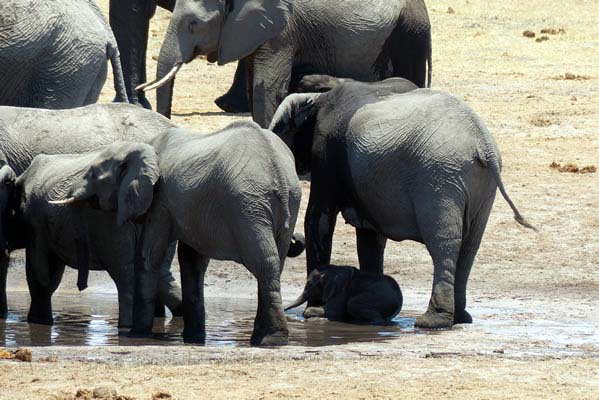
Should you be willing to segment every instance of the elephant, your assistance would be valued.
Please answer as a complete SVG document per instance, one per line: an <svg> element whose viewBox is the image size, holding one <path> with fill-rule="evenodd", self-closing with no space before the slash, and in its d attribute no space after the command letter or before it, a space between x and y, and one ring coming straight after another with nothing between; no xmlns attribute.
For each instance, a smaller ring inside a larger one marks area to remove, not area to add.
<svg viewBox="0 0 599 400"><path fill-rule="evenodd" d="M305 318L320 317L335 321L380 325L389 323L401 310L403 299L401 288L391 276L374 274L362 271L350 266L343 266L325 265L314 269L308 277L306 285L300 296L291 304L286 307L285 311L295 308L308 301L321 306L307 307L304 313Z"/></svg>
<svg viewBox="0 0 599 400"><path fill-rule="evenodd" d="M512 210L517 222L526 227L535 229L522 216L506 192L501 177L501 156L495 141L480 118L465 103L444 92L427 89L418 89L402 93L392 93L387 82L381 82L384 89L358 82L344 82L325 93L293 94L287 97L276 112L270 127L294 152L298 174L311 172L311 189L304 223L308 274L318 266L330 263L332 240L337 216L340 211L346 222L356 228L357 248L360 269L382 275L384 254L387 238L395 241L412 240L425 244L434 264L433 290L427 311L416 319L416 327L427 329L446 329L455 324L472 322L472 318L466 310L466 285L494 200L497 187Z"/></svg>
<svg viewBox="0 0 599 400"><path fill-rule="evenodd" d="M0 188L0 319L7 316L6 278L9 259L8 251L25 248L30 244L29 235L22 222L15 220L13 212L19 208L20 199L15 193L15 178L24 173L33 161L34 157L43 153L48 154L83 153L113 142L123 140L146 141L156 134L170 130L175 126L171 121L156 113L129 104L116 103L104 105L98 104L67 110L50 110L0 106L0 182L4 183ZM170 273L170 262L174 255L174 245L172 253L163 266L159 288L161 302L166 303L174 315L181 315L181 290ZM35 308L45 311L41 317L35 313L31 313L30 321L52 323L49 299L51 293L46 293L44 302L49 302ZM123 279L115 278L116 269L112 268L112 273L122 298L133 295L127 295L127 282ZM69 265L78 266L75 262L76 254L65 254L61 261ZM59 264L56 259L56 285L60 282ZM120 322L122 326L130 325L130 316ZM128 305L121 300L121 309L132 307L130 299ZM82 271L80 286L85 286L85 271ZM120 231L120 236L125 236L125 230L133 231L131 226ZM117 244L116 248L122 249L123 245ZM53 286L46 292L53 292ZM132 261L134 250L129 257ZM55 176L47 179L56 180Z"/></svg>
<svg viewBox="0 0 599 400"><path fill-rule="evenodd" d="M170 11L174 10L175 0L110 0L109 17L110 23L120 51L126 92L130 103L143 106L148 109L152 108L143 91L134 89L138 86L147 81L146 74L146 59L149 28L149 21L153 16L157 6Z"/></svg>
<svg viewBox="0 0 599 400"><path fill-rule="evenodd" d="M0 105L56 109L72 108L92 104L97 101L107 76L107 60L111 60L116 94L115 101L126 102L127 98L118 47L112 32L102 12L93 0L3 0L0 9Z"/></svg>
<svg viewBox="0 0 599 400"><path fill-rule="evenodd" d="M175 129L158 135L146 144L128 142L115 144L82 157L83 163L92 158L82 179L68 183L69 189L57 196L53 204L93 207L115 213L117 221L138 221L143 227L137 246L135 269L135 292L132 337L151 335L156 274L168 242L177 240L183 295L184 341L204 343L205 339L204 276L210 258L242 263L256 277L258 284L258 306L251 341L253 345L276 346L288 343L288 329L283 309L280 288L280 276L285 260L288 255L301 199L301 190L294 166L293 156L285 144L274 134L249 121L237 121L213 134L200 134L181 129ZM137 158L136 169L123 161L131 157ZM128 178L117 179L120 173Z"/></svg>
<svg viewBox="0 0 599 400"><path fill-rule="evenodd" d="M331 0L177 0L159 55L156 80L140 86L144 90L157 89L157 111L170 118L175 76L183 64L190 62L199 55L206 55L209 62L216 62L220 65L240 60L234 84L227 99L246 93L254 121L263 127L267 127L277 107L287 94L293 76L319 73L368 81L375 81L395 76L407 78L420 87L430 86L431 68L431 34L429 17L423 0L405 0L401 1L371 0L367 6L360 0L335 1ZM248 89L239 89L245 81Z"/></svg>

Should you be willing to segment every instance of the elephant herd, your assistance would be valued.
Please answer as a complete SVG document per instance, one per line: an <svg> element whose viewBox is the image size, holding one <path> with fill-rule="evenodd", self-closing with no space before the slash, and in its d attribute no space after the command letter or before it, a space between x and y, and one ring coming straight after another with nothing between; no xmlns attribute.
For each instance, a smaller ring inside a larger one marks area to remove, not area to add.
<svg viewBox="0 0 599 400"><path fill-rule="evenodd" d="M388 324L400 311L404 300L398 283L383 273L386 240L414 240L425 244L435 266L429 309L414 322L421 329L441 329L473 321L465 306L467 281L491 211L497 188L510 206L518 223L534 230L511 201L501 179L501 157L493 137L472 109L452 95L430 89L432 70L431 28L424 0L131 0L110 0L110 26L94 0L6 0L0 6L0 251L0 319L7 315L6 278L11 250L25 249L27 281L31 297L28 322L53 324L51 298L67 265L78 270L78 289L86 288L89 270L106 270L117 285L120 327L134 337L151 335L154 317L168 307L174 316L183 316L185 342L205 342L204 276L210 259L228 260L243 264L258 281L258 304L251 344L277 347L289 341L281 293L281 275L286 258L306 252L308 279L303 293L288 309L309 302L303 315L357 323ZM237 121L212 134L177 128L170 120L175 78L182 65L201 55L218 65L239 61L232 88L215 102L226 112L250 112L254 121ZM159 55L156 80L147 83L145 66L149 21L158 5L173 12ZM356 230L359 269L330 265L333 236L338 213ZM294 233L302 194L298 176L309 173L311 183L303 235ZM106 78L108 59L112 64L116 95L114 104L95 104ZM157 88L157 113L152 112L143 92ZM181 268L181 288L169 269L176 252Z"/></svg>

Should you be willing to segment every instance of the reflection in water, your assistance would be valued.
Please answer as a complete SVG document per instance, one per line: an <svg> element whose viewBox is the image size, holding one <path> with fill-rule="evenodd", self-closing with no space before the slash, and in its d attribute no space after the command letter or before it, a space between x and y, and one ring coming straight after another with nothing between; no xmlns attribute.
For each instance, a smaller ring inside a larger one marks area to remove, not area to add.
<svg viewBox="0 0 599 400"><path fill-rule="evenodd" d="M118 304L116 295L105 294L75 295L56 295L53 299L55 325L51 327L26 323L29 301L27 292L12 292L9 297L9 316L6 321L0 320L0 347L37 346L61 345L66 346L92 345L96 346L115 345L182 345L181 333L183 329L183 322L181 318L157 318L153 329L154 337L150 339L132 339L118 333ZM414 318L403 316L396 319L392 325L382 326L351 325L319 319L304 321L299 310L287 314L290 333L290 345L318 346L356 342L366 342L386 340L407 333L414 333ZM256 306L255 301L239 300L223 298L206 298L207 328L206 346L249 346Z"/></svg>

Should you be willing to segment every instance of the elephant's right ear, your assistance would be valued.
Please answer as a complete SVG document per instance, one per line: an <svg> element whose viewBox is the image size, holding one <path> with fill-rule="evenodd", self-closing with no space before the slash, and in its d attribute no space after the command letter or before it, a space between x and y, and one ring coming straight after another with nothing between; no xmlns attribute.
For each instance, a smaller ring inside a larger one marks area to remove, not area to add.
<svg viewBox="0 0 599 400"><path fill-rule="evenodd" d="M128 221L133 220L145 214L150 208L153 198L154 185L158 180L159 176L158 157L152 147L148 145L139 145L130 151L121 165L122 177L119 184L117 206L117 222L119 226Z"/></svg>
<svg viewBox="0 0 599 400"><path fill-rule="evenodd" d="M254 52L258 47L267 42L282 32L285 28L292 10L291 0L227 0L227 14L220 34L218 54L218 64L221 65L244 58Z"/></svg>

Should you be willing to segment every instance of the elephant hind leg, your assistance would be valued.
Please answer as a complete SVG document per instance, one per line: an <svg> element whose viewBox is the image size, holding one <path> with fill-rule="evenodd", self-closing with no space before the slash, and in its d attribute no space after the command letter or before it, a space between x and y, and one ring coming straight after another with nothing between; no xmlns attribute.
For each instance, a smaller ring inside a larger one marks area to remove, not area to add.
<svg viewBox="0 0 599 400"><path fill-rule="evenodd" d="M432 258L434 266L434 273L432 293L427 310L424 314L416 319L415 327L426 329L445 329L453 326L455 306L454 291L456 268L462 244L462 231L464 208L447 198L433 204L423 205L421 210L417 210L417 218L424 242Z"/></svg>
<svg viewBox="0 0 599 400"><path fill-rule="evenodd" d="M160 267L160 272L158 286L158 299L155 314L155 316L160 316L156 314L159 310L161 316L165 316L164 306L168 307L174 317L180 317L183 315L182 306L182 290L171 272L171 266L176 250L176 242L174 242L169 245L164 261Z"/></svg>
<svg viewBox="0 0 599 400"><path fill-rule="evenodd" d="M7 298L6 292L7 280L7 276L10 258L7 256L2 255L0 261L0 319L6 318L8 313Z"/></svg>
<svg viewBox="0 0 599 400"><path fill-rule="evenodd" d="M466 310L466 294L468 278L476 255L480 246L483 235L493 205L494 195L488 201L484 203L472 222L461 247L456 269L455 294L455 305L454 324L468 323L472 323L472 317Z"/></svg>
<svg viewBox="0 0 599 400"><path fill-rule="evenodd" d="M270 227L260 228L258 234L248 235L243 239L249 246L242 251L241 257L246 267L255 277L258 283L258 306L251 340L251 344L255 346L280 346L288 344L288 329L283 307L280 284L281 266L281 261L275 240Z"/></svg>

